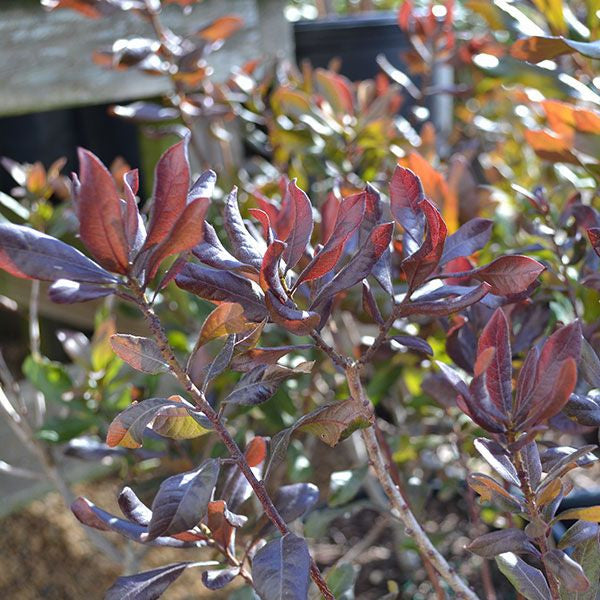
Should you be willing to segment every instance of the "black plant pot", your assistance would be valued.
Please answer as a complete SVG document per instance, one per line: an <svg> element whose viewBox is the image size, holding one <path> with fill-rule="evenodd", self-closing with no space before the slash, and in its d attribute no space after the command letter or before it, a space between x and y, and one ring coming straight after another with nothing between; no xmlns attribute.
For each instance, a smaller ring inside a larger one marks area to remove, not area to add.
<svg viewBox="0 0 600 600"><path fill-rule="evenodd" d="M395 67L405 69L399 57L401 53L409 49L409 43L404 34L399 28L396 13L368 13L360 16L322 19L314 21L299 21L294 24L294 34L297 63L307 59L316 67L326 67L332 58L341 58L341 73L354 81L373 77L379 70L376 61L377 54L384 54Z"/></svg>
<svg viewBox="0 0 600 600"><path fill-rule="evenodd" d="M130 165L137 167L140 163L137 127L107 114L107 105L56 110L10 117L0 118L0 156L5 156L20 162L32 162L41 161L47 168L55 160L63 156L67 158L67 164L64 170L66 174L77 169L76 150L78 146L85 147L96 153L107 166L118 156L123 157ZM0 168L0 190L6 192L16 185L10 176L4 169Z"/></svg>

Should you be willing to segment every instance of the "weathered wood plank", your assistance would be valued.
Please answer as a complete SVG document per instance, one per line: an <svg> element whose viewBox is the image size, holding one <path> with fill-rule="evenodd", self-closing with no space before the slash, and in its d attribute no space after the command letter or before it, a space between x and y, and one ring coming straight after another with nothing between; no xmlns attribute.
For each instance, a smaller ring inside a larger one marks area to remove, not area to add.
<svg viewBox="0 0 600 600"><path fill-rule="evenodd" d="M0 115L14 115L66 107L124 101L158 95L171 88L168 79L134 72L113 72L93 64L91 54L96 48L110 46L116 38L152 35L149 25L133 14L122 14L98 20L90 20L70 10L59 10L47 14L36 1L2 0L0 4ZM185 34L197 29L207 22L224 14L237 14L245 20L245 27L227 42L223 48L211 56L215 81L224 80L232 66L263 55L290 54L292 41L290 30L283 17L282 4L279 0L205 0L200 4L195 6L191 14L186 16L177 6L166 6L164 13L165 23L176 31Z"/></svg>

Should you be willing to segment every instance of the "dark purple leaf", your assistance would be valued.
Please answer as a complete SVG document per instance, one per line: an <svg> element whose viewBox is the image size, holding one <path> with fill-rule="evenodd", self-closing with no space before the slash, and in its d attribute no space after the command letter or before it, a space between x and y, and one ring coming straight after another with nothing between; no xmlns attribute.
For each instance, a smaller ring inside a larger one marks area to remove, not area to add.
<svg viewBox="0 0 600 600"><path fill-rule="evenodd" d="M486 283L482 283L481 285L462 295L449 300L439 301L427 301L418 299L408 304L403 311L403 315L418 314L432 316L446 316L465 309L479 301L490 292L491 286Z"/></svg>
<svg viewBox="0 0 600 600"><path fill-rule="evenodd" d="M108 286L104 286L77 282L66 279L59 279L51 285L48 291L49 298L54 302L60 304L69 304L89 301L108 296L115 293L115 288Z"/></svg>
<svg viewBox="0 0 600 600"><path fill-rule="evenodd" d="M420 180L412 171L397 165L390 182L390 204L392 214L395 220L405 230L405 243L409 254L414 252L421 244L425 226L425 215L419 207L420 202L425 199L423 188Z"/></svg>
<svg viewBox="0 0 600 600"><path fill-rule="evenodd" d="M253 236L248 231L244 223L239 209L237 195L237 188L234 187L225 200L224 226L231 244L233 253L236 258L243 263L251 266L258 270L261 268L264 250Z"/></svg>
<svg viewBox="0 0 600 600"><path fill-rule="evenodd" d="M293 368L288 368L277 364L264 367L258 367L244 374L232 391L224 400L224 402L251 406L262 403L269 399L277 390L279 386L284 380L296 375L308 373L312 370L313 362L305 362Z"/></svg>
<svg viewBox="0 0 600 600"><path fill-rule="evenodd" d="M560 582L561 588L570 592L581 593L589 589L590 583L586 577L581 566L575 561L562 551L557 549L551 549L543 555L543 560L544 564L556 577Z"/></svg>
<svg viewBox="0 0 600 600"><path fill-rule="evenodd" d="M581 359L579 366L582 377L594 388L600 388L600 359L591 345L584 337L582 340Z"/></svg>
<svg viewBox="0 0 600 600"><path fill-rule="evenodd" d="M259 322L267 318L267 311L264 302L264 296L258 285L248 279L232 273L211 269L194 264L188 263L175 279L176 283L179 287L195 294L204 299L219 302L235 302L243 305L246 318L251 321Z"/></svg>
<svg viewBox="0 0 600 600"><path fill-rule="evenodd" d="M119 495L118 500L119 507L126 518L143 527L148 527L149 524L152 517L152 512L150 508L145 505L129 487L125 487Z"/></svg>
<svg viewBox="0 0 600 600"><path fill-rule="evenodd" d="M600 402L592 398L575 394L571 394L569 400L562 410L566 415L580 425L597 427L600 426Z"/></svg>
<svg viewBox="0 0 600 600"><path fill-rule="evenodd" d="M86 498L78 497L71 506L71 509L77 519L86 526L105 531L113 531L138 543L146 544L154 546L162 546L178 548L183 548L200 547L205 545L205 541L201 540L193 541L185 541L169 537L160 537L150 541L147 538L147 527L120 518L99 508Z"/></svg>
<svg viewBox="0 0 600 600"><path fill-rule="evenodd" d="M152 506L152 517L148 526L148 540L153 540L160 536L169 536L189 530L196 526L205 514L217 480L220 465L218 459L209 459L201 464L197 469L170 477L162 483L154 499Z"/></svg>
<svg viewBox="0 0 600 600"><path fill-rule="evenodd" d="M287 330L297 335L306 335L310 334L312 330L316 329L319 325L321 318L319 314L315 312L302 310L282 303L272 291L268 290L265 296L265 303L272 321L280 325Z"/></svg>
<svg viewBox="0 0 600 600"><path fill-rule="evenodd" d="M223 247L213 227L209 223L205 222L203 228L203 237L200 243L193 248L192 252L199 260L207 265L217 269L226 270L235 270L252 272L256 273L258 270L239 261Z"/></svg>
<svg viewBox="0 0 600 600"><path fill-rule="evenodd" d="M416 336L400 335L394 335L388 339L393 340L399 344L411 350L414 350L428 355L433 356L433 350L427 341L421 338Z"/></svg>
<svg viewBox="0 0 600 600"><path fill-rule="evenodd" d="M297 483L295 484L285 485L278 489L273 501L275 506L285 522L289 524L296 520L305 516L315 505L319 497L319 490L313 483Z"/></svg>
<svg viewBox="0 0 600 600"><path fill-rule="evenodd" d="M261 267L259 280L261 287L264 291L270 290L281 303L287 303L288 299L287 293L281 281L281 275L279 267L281 256L287 245L279 240L274 240L268 247L263 258Z"/></svg>
<svg viewBox="0 0 600 600"><path fill-rule="evenodd" d="M458 257L467 257L484 247L488 242L491 236L493 221L478 217L471 220L464 224L453 234L447 237L439 264L442 266Z"/></svg>
<svg viewBox="0 0 600 600"><path fill-rule="evenodd" d="M500 570L507 578L516 590L528 600L547 600L552 597L546 580L542 572L528 564L515 554L511 552L507 552L495 557L497 563Z"/></svg>
<svg viewBox="0 0 600 600"><path fill-rule="evenodd" d="M364 279L362 282L362 303L363 309L376 324L383 325L384 321L374 296L371 290L368 280Z"/></svg>
<svg viewBox="0 0 600 600"><path fill-rule="evenodd" d="M393 230L393 223L385 223L375 227L366 241L352 258L330 281L323 286L313 301L311 308L322 304L339 292L347 290L369 275L374 265L379 259L390 243Z"/></svg>
<svg viewBox="0 0 600 600"><path fill-rule="evenodd" d="M529 553L535 555L539 555L539 553L523 531L511 528L509 529L491 532L480 536L471 542L465 549L484 558L493 558L498 555L507 552L512 552L516 554Z"/></svg>
<svg viewBox="0 0 600 600"><path fill-rule="evenodd" d="M15 276L23 278L57 281L62 279L97 284L108 283L117 283L118 279L74 248L55 238L28 227L0 222L0 267Z"/></svg>
<svg viewBox="0 0 600 600"><path fill-rule="evenodd" d="M520 481L516 470L507 451L495 441L484 438L477 438L474 442L474 446L482 456L498 474L499 473L506 481L520 487Z"/></svg>
<svg viewBox="0 0 600 600"><path fill-rule="evenodd" d="M205 586L212 591L221 589L230 583L240 572L240 567L232 567L219 570L211 570L203 571L202 576L202 581Z"/></svg>
<svg viewBox="0 0 600 600"><path fill-rule="evenodd" d="M305 540L289 532L282 537L270 541L257 552L252 561L252 575L256 590L262 600L305 600L308 596L310 565L310 554Z"/></svg>
<svg viewBox="0 0 600 600"><path fill-rule="evenodd" d="M597 539L600 532L600 526L596 523L584 521L577 521L569 528L559 541L557 545L559 549L564 549L572 546L576 546L592 539Z"/></svg>
<svg viewBox="0 0 600 600"><path fill-rule="evenodd" d="M160 597L164 592L182 573L187 568L194 564L190 562L181 562L130 576L125 576L119 577L113 585L106 591L105 600L154 600Z"/></svg>

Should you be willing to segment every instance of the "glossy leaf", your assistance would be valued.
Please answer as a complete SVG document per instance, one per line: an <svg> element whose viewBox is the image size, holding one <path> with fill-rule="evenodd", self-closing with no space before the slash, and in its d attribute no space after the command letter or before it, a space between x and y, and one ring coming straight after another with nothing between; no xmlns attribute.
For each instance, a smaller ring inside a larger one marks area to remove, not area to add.
<svg viewBox="0 0 600 600"><path fill-rule="evenodd" d="M600 402L592 398L575 394L572 394L563 409L564 414L580 425L597 427L600 426Z"/></svg>
<svg viewBox="0 0 600 600"><path fill-rule="evenodd" d="M164 592L183 572L188 567L194 563L188 562L181 562L162 567L134 575L119 577L115 583L108 589L105 596L105 600L146 600L160 597Z"/></svg>
<svg viewBox="0 0 600 600"><path fill-rule="evenodd" d="M125 487L118 496L118 503L120 508L126 518L144 527L147 527L151 519L152 513L151 509L145 505L129 487Z"/></svg>
<svg viewBox="0 0 600 600"><path fill-rule="evenodd" d="M225 202L224 225L226 231L232 247L232 251L236 258L243 263L251 266L259 270L262 264L262 258L263 252L258 242L248 231L243 221L239 208L237 196L237 188L234 188L227 197Z"/></svg>
<svg viewBox="0 0 600 600"><path fill-rule="evenodd" d="M314 346L308 344L271 347L257 347L246 350L235 356L232 361L231 366L234 370L242 371L246 371L258 366L263 365L273 364L277 363L280 358L292 352L299 352L309 350Z"/></svg>
<svg viewBox="0 0 600 600"><path fill-rule="evenodd" d="M205 216L209 206L209 200L206 198L197 198L187 204L162 243L158 245L152 254L148 268L150 279L154 277L159 267L163 260L172 255L184 252L196 246L201 240L203 236L203 224Z"/></svg>
<svg viewBox="0 0 600 600"><path fill-rule="evenodd" d="M498 555L507 552L511 552L517 554L528 553L534 555L539 554L535 547L524 532L521 530L511 528L509 529L490 532L480 536L471 542L465 549L484 558L493 558Z"/></svg>
<svg viewBox="0 0 600 600"><path fill-rule="evenodd" d="M202 345L213 339L226 335L241 333L248 330L253 326L244 319L242 306L236 303L223 303L216 307L207 318L203 324L201 330L198 340L198 345Z"/></svg>
<svg viewBox="0 0 600 600"><path fill-rule="evenodd" d="M425 216L427 225L425 239L416 251L406 258L402 263L402 268L408 280L409 289L414 289L424 282L427 278L438 266L443 250L447 232L446 226L439 212L432 203L425 199L418 205L419 210L422 210Z"/></svg>
<svg viewBox="0 0 600 600"><path fill-rule="evenodd" d="M414 252L421 245L425 224L425 216L419 206L425 198L423 189L420 179L409 169L397 165L390 182L390 203L392 214L395 220L404 230L410 240L409 247L409 253Z"/></svg>
<svg viewBox="0 0 600 600"><path fill-rule="evenodd" d="M77 519L86 526L103 531L113 531L138 543L147 544L153 546L162 546L178 548L183 548L200 547L206 544L203 540L191 541L186 541L169 537L160 537L153 540L147 540L147 527L134 522L124 520L98 507L93 503L85 498L80 497L75 500L71 506L71 510Z"/></svg>
<svg viewBox="0 0 600 600"><path fill-rule="evenodd" d="M115 291L114 287L105 286L86 283L81 283L65 279L59 279L52 284L48 291L48 297L54 302L60 304L70 304L80 302L85 302L112 295Z"/></svg>
<svg viewBox="0 0 600 600"><path fill-rule="evenodd" d="M495 441L482 438L477 438L474 442L474 446L486 461L507 481L517 486L520 486L520 481L516 469L510 460L510 456L506 450Z"/></svg>
<svg viewBox="0 0 600 600"><path fill-rule="evenodd" d="M262 403L269 399L277 390L279 386L284 380L296 375L310 372L314 363L310 362L304 362L292 369L275 364L264 367L258 367L243 375L238 383L229 395L225 398L224 402L251 406Z"/></svg>
<svg viewBox="0 0 600 600"><path fill-rule="evenodd" d="M236 578L240 571L240 567L232 567L218 570L207 570L202 572L202 581L205 586L212 591L221 589L227 585Z"/></svg>
<svg viewBox="0 0 600 600"><path fill-rule="evenodd" d="M265 291L270 290L278 299L282 303L288 302L288 295L281 281L280 264L281 257L287 246L285 243L275 239L268 247L263 258L259 276L260 287Z"/></svg>
<svg viewBox="0 0 600 600"><path fill-rule="evenodd" d="M485 246L488 242L491 236L493 221L482 218L474 218L465 223L454 233L446 239L442 255L440 261L440 266L460 257L466 257L471 255Z"/></svg>
<svg viewBox="0 0 600 600"><path fill-rule="evenodd" d="M66 280L96 284L114 284L119 280L74 248L57 239L28 227L0 222L0 267L16 277L51 281Z"/></svg>
<svg viewBox="0 0 600 600"><path fill-rule="evenodd" d="M315 505L319 497L319 490L313 483L297 483L295 484L285 485L279 488L273 500L275 506L285 522L289 524L296 520L305 516Z"/></svg>
<svg viewBox="0 0 600 600"><path fill-rule="evenodd" d="M320 315L315 312L302 310L281 302L277 296L269 289L265 296L265 303L272 321L280 325L287 330L297 335L309 335L313 330L317 328L321 320Z"/></svg>
<svg viewBox="0 0 600 600"><path fill-rule="evenodd" d="M165 361L157 344L151 339L144 337L122 334L116 334L110 337L111 346L117 355L123 360L135 369L145 373L155 374L169 371L169 366Z"/></svg>
<svg viewBox="0 0 600 600"><path fill-rule="evenodd" d="M365 194L359 194L343 199L340 205L332 231L325 244L301 273L295 285L297 286L304 281L309 281L321 277L330 271L337 265L346 244L352 235L358 228L362 220L365 209Z"/></svg>
<svg viewBox="0 0 600 600"><path fill-rule="evenodd" d="M152 517L148 526L148 539L152 540L160 536L168 536L186 531L196 526L205 514L215 486L219 471L219 461L215 459L210 459L202 463L197 469L170 477L162 483L154 499L152 506Z"/></svg>
<svg viewBox="0 0 600 600"><path fill-rule="evenodd" d="M207 265L216 269L231 270L245 270L251 272L259 272L255 268L244 264L226 250L220 241L213 227L209 223L205 222L203 228L203 236L199 244L193 248L192 252L199 260Z"/></svg>
<svg viewBox="0 0 600 600"><path fill-rule="evenodd" d="M285 240L287 245L283 253L283 258L288 269L293 269L302 257L309 243L312 234L313 226L312 206L308 197L305 192L298 187L295 180L290 182L288 189L290 194L291 210L291 229Z"/></svg>
<svg viewBox="0 0 600 600"><path fill-rule="evenodd" d="M491 347L494 352L490 364L486 370L486 386L491 399L494 404L503 414L508 415L512 409L512 360L510 340L509 325L505 315L501 309L497 309L485 327L479 339L478 346L479 355Z"/></svg>
<svg viewBox="0 0 600 600"><path fill-rule="evenodd" d="M528 564L515 554L511 552L507 552L496 557L496 561L500 570L509 580L515 589L528 600L548 600L551 596L550 590L544 576L541 571Z"/></svg>
<svg viewBox="0 0 600 600"><path fill-rule="evenodd" d="M121 201L111 174L96 156L90 152L80 148L78 152L80 167L79 181L75 187L76 204L80 225L79 231L82 241L101 265L110 271L126 274L129 267L129 251L121 208ZM76 279L72 277L65 278Z"/></svg>
<svg viewBox="0 0 600 600"><path fill-rule="evenodd" d="M308 595L310 562L310 554L305 540L289 532L282 537L269 542L256 553L252 561L252 575L256 589L262 600L306 600Z"/></svg>
<svg viewBox="0 0 600 600"><path fill-rule="evenodd" d="M504 256L496 259L487 265L478 269L474 273L474 277L491 285L490 293L497 295L512 295L527 290L531 284L535 282L538 276L544 271L545 267L535 260L526 256L516 255L511 256Z"/></svg>
<svg viewBox="0 0 600 600"><path fill-rule="evenodd" d="M134 403L114 418L108 429L106 440L107 444L111 447L119 445L128 448L139 448L142 444L143 433L145 429L162 408L173 406L178 407L181 405L176 402L170 401L164 398L151 398L140 402Z"/></svg>
<svg viewBox="0 0 600 600"><path fill-rule="evenodd" d="M321 289L313 301L311 308L322 305L330 298L339 292L347 290L369 275L373 267L390 244L393 228L393 223L385 223L375 227L365 243L345 266L327 283Z"/></svg>
<svg viewBox="0 0 600 600"><path fill-rule="evenodd" d="M160 244L165 241L185 209L190 182L190 173L187 155L187 140L183 140L170 147L160 158L155 169L154 180L153 198L147 238L144 247L148 248Z"/></svg>
<svg viewBox="0 0 600 600"><path fill-rule="evenodd" d="M562 551L557 549L552 549L544 554L543 559L544 564L554 575L560 582L562 590L579 593L584 592L589 589L590 583L586 577L581 566L575 561Z"/></svg>
<svg viewBox="0 0 600 600"><path fill-rule="evenodd" d="M597 523L585 521L577 521L569 528L560 540L557 546L560 549L564 549L572 546L576 546L592 539L597 539L600 532L600 529Z"/></svg>
<svg viewBox="0 0 600 600"><path fill-rule="evenodd" d="M245 278L232 273L211 269L194 264L188 263L178 275L175 280L178 286L207 300L219 302L235 302L243 306L246 318L251 321L260 322L268 315L264 303L264 296L258 285Z"/></svg>

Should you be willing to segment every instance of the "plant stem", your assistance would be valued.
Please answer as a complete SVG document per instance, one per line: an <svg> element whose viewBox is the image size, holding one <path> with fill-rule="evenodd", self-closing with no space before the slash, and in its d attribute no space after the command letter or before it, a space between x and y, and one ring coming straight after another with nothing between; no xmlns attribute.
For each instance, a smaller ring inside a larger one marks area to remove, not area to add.
<svg viewBox="0 0 600 600"><path fill-rule="evenodd" d="M379 444L373 427L361 430L362 435L371 463L382 486L392 505L395 514L405 525L407 535L412 538L423 553L431 562L435 568L453 590L458 598L465 600L478 600L478 596L471 590L434 546L408 506L408 502L394 482L390 474L389 467ZM346 368L346 375L351 395L362 402L370 405L370 401L366 395L360 379L360 367L357 363Z"/></svg>
<svg viewBox="0 0 600 600"><path fill-rule="evenodd" d="M524 465L521 451L517 450L512 457L526 502L526 507L531 520L538 520L541 518L539 509L537 505L535 494L531 486L528 472ZM544 557L548 550L546 535L542 535L535 540L540 550L542 557L542 563L550 589L552 600L560 600L559 584L555 576L546 566L544 562ZM515 435L509 432L508 437L509 445L515 442Z"/></svg>
<svg viewBox="0 0 600 600"><path fill-rule="evenodd" d="M235 462L254 491L264 510L266 515L283 535L290 533L289 529L274 505L264 486L264 482L257 479L247 462L244 455L224 424L219 415L206 400L203 394L192 381L173 353L165 332L159 319L148 302L142 289L132 281L129 286L136 298L136 302L144 315L150 329L154 336L163 357L169 366L171 372L174 376L190 395L198 407L209 420ZM315 562L311 556L311 577L326 600L335 600L320 572Z"/></svg>

